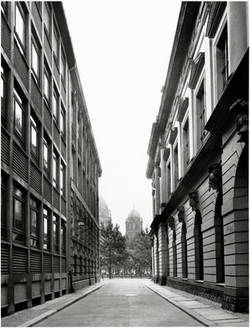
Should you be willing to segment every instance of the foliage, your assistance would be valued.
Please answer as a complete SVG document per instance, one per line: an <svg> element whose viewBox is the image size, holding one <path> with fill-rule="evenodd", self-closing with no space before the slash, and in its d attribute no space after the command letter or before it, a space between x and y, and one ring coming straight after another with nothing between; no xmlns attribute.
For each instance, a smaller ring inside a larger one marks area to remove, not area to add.
<svg viewBox="0 0 250 328"><path fill-rule="evenodd" d="M109 276L111 279L112 268L117 266L121 266L124 262L127 256L126 247L126 239L122 235L117 224L114 227L112 223L109 223L105 228L102 223L100 231L100 237L101 241L100 246L100 261L101 267L107 266L109 272Z"/></svg>

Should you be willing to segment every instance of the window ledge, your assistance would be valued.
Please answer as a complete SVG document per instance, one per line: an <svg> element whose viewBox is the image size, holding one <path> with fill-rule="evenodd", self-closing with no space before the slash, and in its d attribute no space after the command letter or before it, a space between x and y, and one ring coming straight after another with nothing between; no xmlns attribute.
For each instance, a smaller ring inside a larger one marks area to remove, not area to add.
<svg viewBox="0 0 250 328"><path fill-rule="evenodd" d="M195 280L195 282L203 284L204 282L204 280Z"/></svg>

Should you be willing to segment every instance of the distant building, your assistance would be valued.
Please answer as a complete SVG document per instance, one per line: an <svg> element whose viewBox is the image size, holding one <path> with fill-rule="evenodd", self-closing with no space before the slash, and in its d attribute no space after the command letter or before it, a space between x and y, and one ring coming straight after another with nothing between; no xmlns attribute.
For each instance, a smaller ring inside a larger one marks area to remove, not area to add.
<svg viewBox="0 0 250 328"><path fill-rule="evenodd" d="M140 214L137 210L133 209L129 214L126 220L126 231L125 235L128 240L130 241L134 239L136 235L142 232L143 226L143 220L140 215Z"/></svg>
<svg viewBox="0 0 250 328"><path fill-rule="evenodd" d="M101 226L102 222L106 228L108 224L111 223L112 219L111 218L111 212L107 205L107 204L104 199L100 196L99 199L99 223Z"/></svg>

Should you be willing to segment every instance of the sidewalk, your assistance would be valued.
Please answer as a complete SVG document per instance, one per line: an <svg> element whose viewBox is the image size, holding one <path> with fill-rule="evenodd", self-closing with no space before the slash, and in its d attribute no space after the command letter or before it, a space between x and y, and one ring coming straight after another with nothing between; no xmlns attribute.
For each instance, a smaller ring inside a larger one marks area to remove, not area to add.
<svg viewBox="0 0 250 328"><path fill-rule="evenodd" d="M91 286L78 290L73 293L67 294L58 298L48 301L43 304L27 309L17 312L12 315L1 318L1 327L28 327L38 325L39 322L45 319L53 314L74 303L91 293L100 288L104 285L104 281Z"/></svg>
<svg viewBox="0 0 250 328"><path fill-rule="evenodd" d="M171 287L158 285L153 282L149 280L150 281L145 282L145 286L146 286L153 291L194 318L198 320L202 325L209 326L239 327L249 327L249 314L237 313L232 312L222 309L220 304L199 296L193 295L184 291L179 290Z"/></svg>

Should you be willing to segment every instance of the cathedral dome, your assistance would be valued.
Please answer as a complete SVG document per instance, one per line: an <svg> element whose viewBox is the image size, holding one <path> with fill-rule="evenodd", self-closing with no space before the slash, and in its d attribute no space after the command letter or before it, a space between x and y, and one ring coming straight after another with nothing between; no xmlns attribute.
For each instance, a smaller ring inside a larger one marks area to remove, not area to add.
<svg viewBox="0 0 250 328"><path fill-rule="evenodd" d="M134 218L132 219L136 218L141 219L141 216L139 212L135 209L131 210L129 214L127 219L131 219Z"/></svg>
<svg viewBox="0 0 250 328"><path fill-rule="evenodd" d="M107 226L111 221L111 213L107 205L107 204L104 199L100 196L99 197L99 222L104 224L104 226Z"/></svg>

